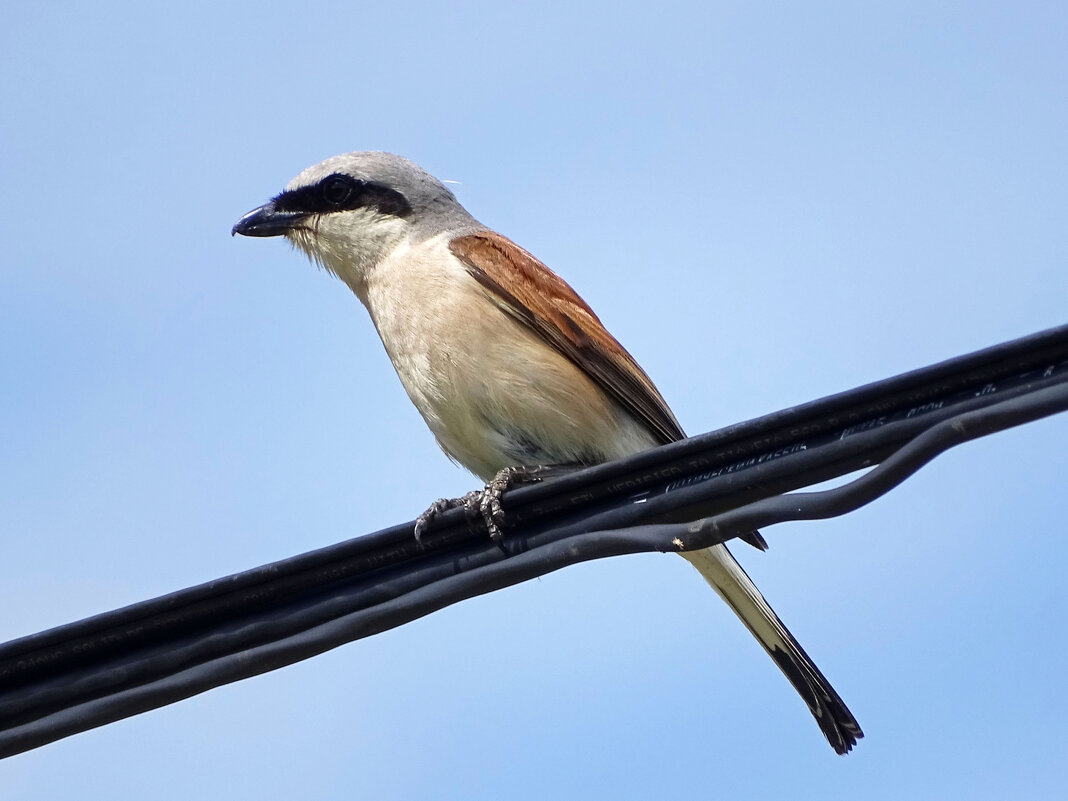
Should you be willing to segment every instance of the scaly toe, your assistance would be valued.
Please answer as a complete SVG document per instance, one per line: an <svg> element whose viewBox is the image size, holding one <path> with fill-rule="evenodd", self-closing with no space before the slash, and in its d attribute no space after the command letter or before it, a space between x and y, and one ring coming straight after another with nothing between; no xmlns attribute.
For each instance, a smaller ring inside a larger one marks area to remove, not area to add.
<svg viewBox="0 0 1068 801"><path fill-rule="evenodd" d="M417 542L422 545L422 537L428 533L433 526L437 518L443 513L455 507L461 503L463 499L446 499L442 498L437 500L428 507L416 520L414 528L414 535Z"/></svg>

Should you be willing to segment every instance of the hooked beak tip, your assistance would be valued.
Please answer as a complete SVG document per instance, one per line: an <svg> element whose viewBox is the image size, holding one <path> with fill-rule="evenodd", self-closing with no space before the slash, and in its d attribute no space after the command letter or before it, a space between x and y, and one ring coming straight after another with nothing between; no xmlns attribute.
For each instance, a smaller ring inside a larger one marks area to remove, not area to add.
<svg viewBox="0 0 1068 801"><path fill-rule="evenodd" d="M272 202L257 208L242 216L231 229L231 235L240 234L244 236L263 237L271 237L284 235L309 215L301 212L279 211Z"/></svg>

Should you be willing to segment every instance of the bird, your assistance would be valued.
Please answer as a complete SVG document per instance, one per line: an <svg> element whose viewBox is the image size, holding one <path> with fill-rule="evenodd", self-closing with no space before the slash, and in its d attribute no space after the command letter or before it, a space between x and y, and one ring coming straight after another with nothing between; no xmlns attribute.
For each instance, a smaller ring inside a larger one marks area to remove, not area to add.
<svg viewBox="0 0 1068 801"><path fill-rule="evenodd" d="M377 151L358 151L331 157L298 173L273 199L242 216L230 233L254 237L284 237L298 250L346 284L366 308L406 392L447 456L489 484L506 471L600 464L685 438L683 429L648 375L602 324L591 308L564 280L523 248L473 218L444 183L403 156ZM681 552L744 623L800 695L837 754L849 752L863 733L852 713L774 611L730 551L722 544L701 551Z"/></svg>

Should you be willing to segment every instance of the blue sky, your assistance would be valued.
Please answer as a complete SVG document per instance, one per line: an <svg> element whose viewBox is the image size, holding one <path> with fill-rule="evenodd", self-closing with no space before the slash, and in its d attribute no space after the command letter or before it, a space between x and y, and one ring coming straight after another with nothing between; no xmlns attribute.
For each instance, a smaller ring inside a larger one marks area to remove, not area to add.
<svg viewBox="0 0 1068 801"><path fill-rule="evenodd" d="M231 239L230 225L309 164L350 149L390 149L448 180L474 216L513 238L567 278L650 373L689 432L705 431L1068 321L1068 48L1068 10L1062 3L847 3L557 4L391 3L73 4L13 4L0 32L0 411L0 640L23 635L412 518L434 498L468 491L476 482L442 457L399 385L364 312L349 291L276 240ZM584 565L469 602L309 661L0 762L0 796L23 799L354 798L792 797L937 798L1049 797L1062 792L1068 737L1064 511L1068 419L1062 416L967 445L941 458L889 496L844 519L769 528L770 553L737 549L747 569L853 710L868 735L850 757L835 757L784 678L683 560L650 554Z"/></svg>

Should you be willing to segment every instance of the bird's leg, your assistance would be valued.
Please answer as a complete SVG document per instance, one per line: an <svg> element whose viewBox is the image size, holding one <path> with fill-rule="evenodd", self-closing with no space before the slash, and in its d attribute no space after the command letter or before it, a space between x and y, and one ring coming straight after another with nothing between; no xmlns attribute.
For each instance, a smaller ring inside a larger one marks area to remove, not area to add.
<svg viewBox="0 0 1068 801"><path fill-rule="evenodd" d="M503 536L501 530L505 516L500 500L504 493L520 485L540 481L548 475L560 471L558 466L519 466L505 468L497 473L483 489L470 492L459 498L437 500L416 519L415 536L419 542L441 514L451 509L462 506L466 511L469 523L481 519L494 542L500 544Z"/></svg>
<svg viewBox="0 0 1068 801"><path fill-rule="evenodd" d="M505 516L501 503L501 498L504 493L522 484L538 482L559 469L553 466L517 466L504 468L488 483L479 495L478 510L486 526L492 540L499 545L504 537L501 531Z"/></svg>

